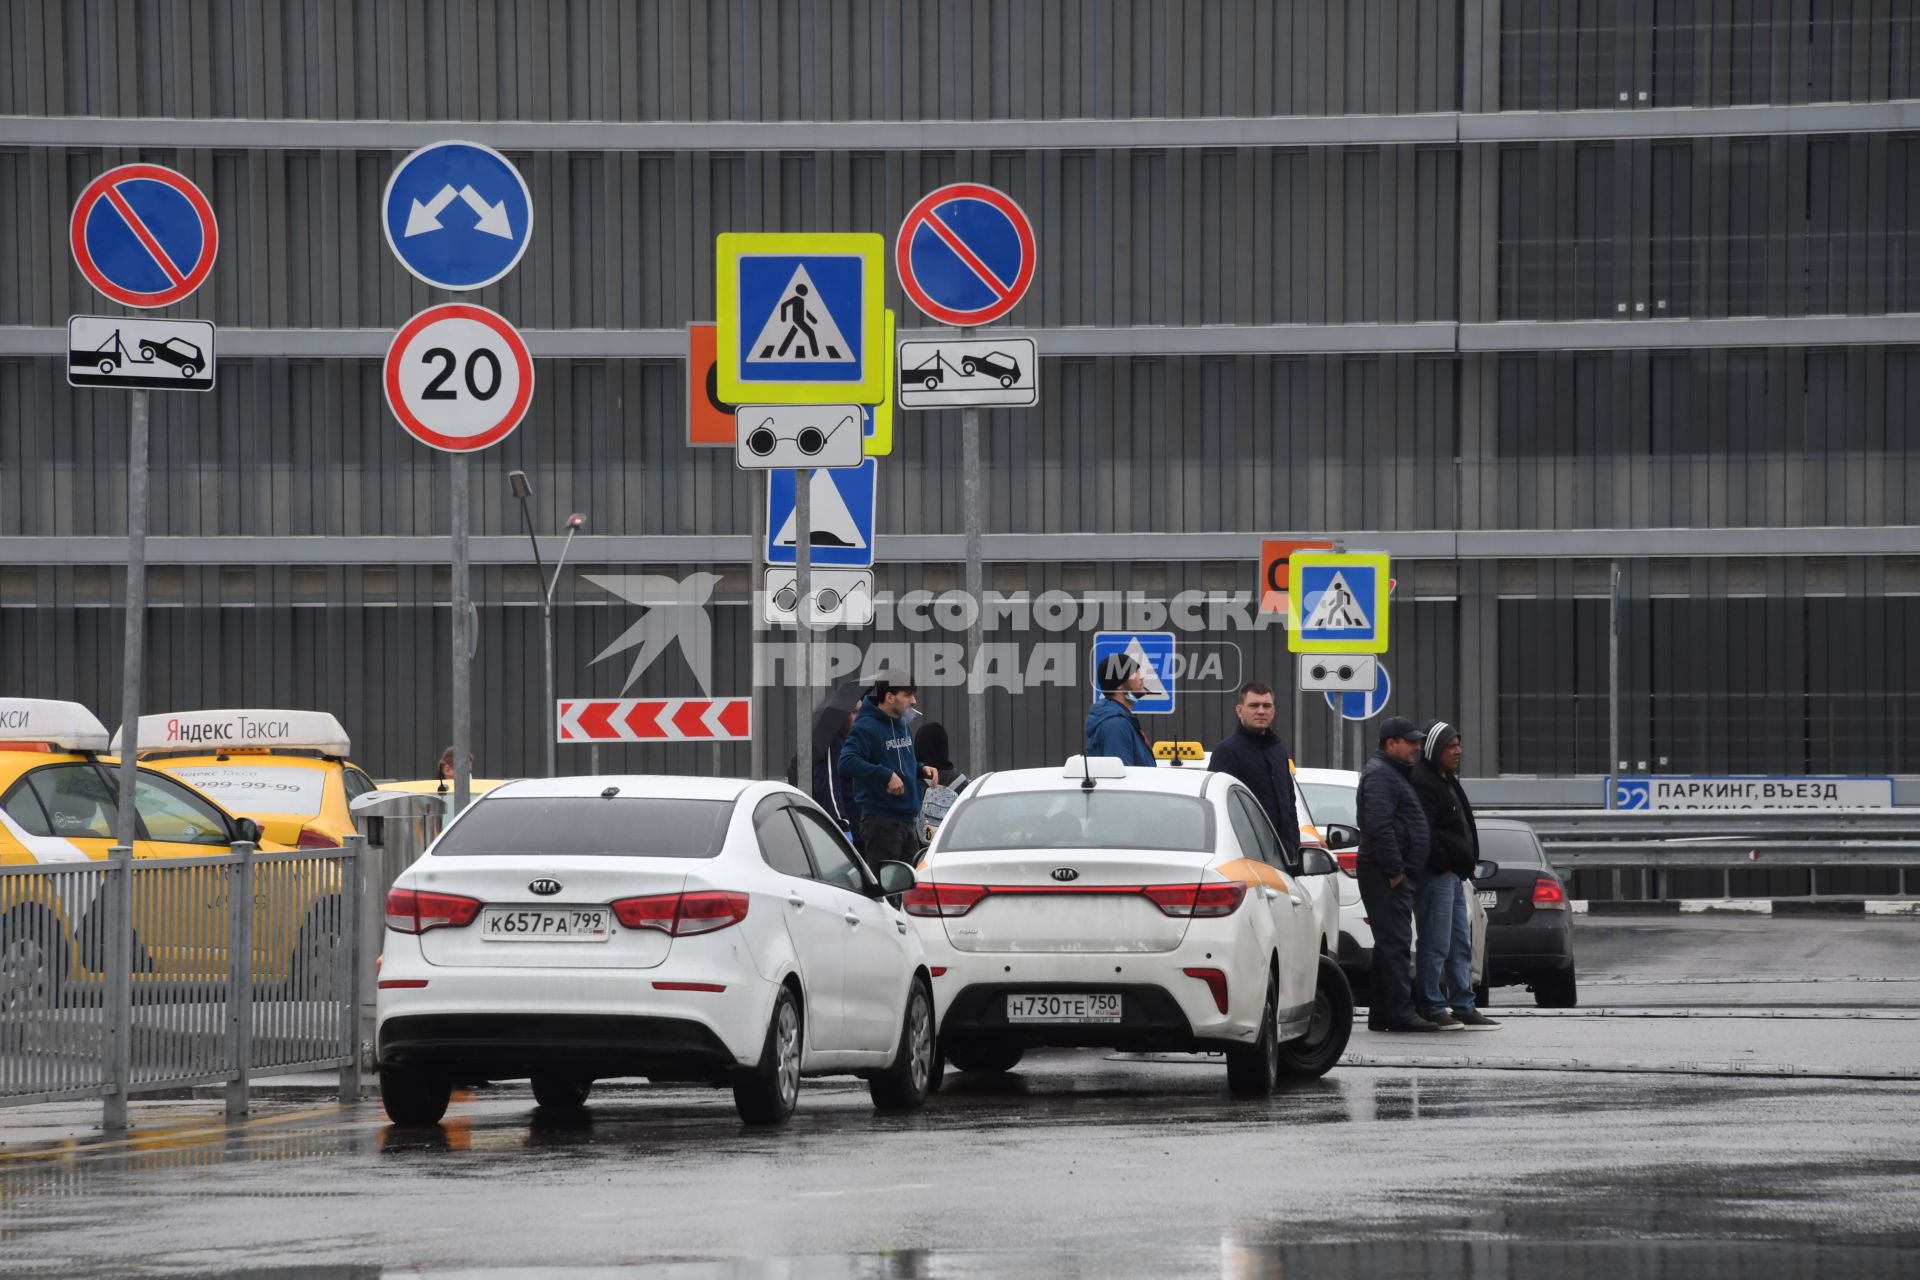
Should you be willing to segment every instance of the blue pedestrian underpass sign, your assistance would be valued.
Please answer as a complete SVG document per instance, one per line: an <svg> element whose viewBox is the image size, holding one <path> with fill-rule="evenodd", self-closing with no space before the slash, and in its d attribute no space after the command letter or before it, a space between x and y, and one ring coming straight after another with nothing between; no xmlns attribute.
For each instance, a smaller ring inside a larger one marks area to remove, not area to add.
<svg viewBox="0 0 1920 1280"><path fill-rule="evenodd" d="M450 290L475 290L501 279L517 264L530 243L534 211L529 190L517 168L496 150L478 143L451 140L423 147L400 161L386 187L382 209L382 223L389 247L408 271L425 283Z"/></svg>
<svg viewBox="0 0 1920 1280"><path fill-rule="evenodd" d="M1102 664L1110 657L1124 654L1144 669L1145 681L1140 699L1132 707L1136 714L1171 714L1175 708L1177 675L1176 666L1176 638L1173 632L1097 632L1094 637L1089 679L1096 691Z"/></svg>
<svg viewBox="0 0 1920 1280"><path fill-rule="evenodd" d="M1376 667L1376 679L1372 690L1364 692L1325 693L1328 705L1344 719L1352 721L1364 721L1377 715L1383 710L1391 695L1391 681L1385 662L1377 662Z"/></svg>

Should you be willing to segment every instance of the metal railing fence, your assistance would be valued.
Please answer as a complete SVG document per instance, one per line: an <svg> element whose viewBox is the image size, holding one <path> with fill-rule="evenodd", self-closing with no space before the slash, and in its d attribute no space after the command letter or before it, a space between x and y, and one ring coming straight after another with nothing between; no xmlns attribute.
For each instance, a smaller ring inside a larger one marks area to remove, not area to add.
<svg viewBox="0 0 1920 1280"><path fill-rule="evenodd" d="M106 1128L124 1128L130 1095L214 1083L224 1085L229 1115L244 1114L252 1077L337 1068L343 1100L357 1099L361 1085L356 993L362 985L365 841L356 835L338 849L260 853L245 842L206 857L138 857L116 846L107 861L0 867L0 1106L100 1098Z"/></svg>
<svg viewBox="0 0 1920 1280"><path fill-rule="evenodd" d="M1910 897L1920 888L1920 808L1877 810L1709 811L1692 812L1504 810L1486 816L1526 820L1539 838L1553 867L1575 878L1574 896L1652 899L1701 896L1787 898Z"/></svg>

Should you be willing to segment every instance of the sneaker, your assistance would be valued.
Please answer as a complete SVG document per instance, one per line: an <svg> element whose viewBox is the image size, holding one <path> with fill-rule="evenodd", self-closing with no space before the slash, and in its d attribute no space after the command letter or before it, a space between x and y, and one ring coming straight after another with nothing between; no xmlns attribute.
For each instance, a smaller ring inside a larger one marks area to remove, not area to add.
<svg viewBox="0 0 1920 1280"><path fill-rule="evenodd" d="M1463 1030L1465 1024L1445 1009L1437 1012L1422 1015L1426 1020L1431 1022L1441 1031Z"/></svg>
<svg viewBox="0 0 1920 1280"><path fill-rule="evenodd" d="M1453 1020L1464 1029L1476 1031L1489 1031L1501 1029L1503 1024L1484 1015L1475 1010L1455 1011L1451 1014Z"/></svg>
<svg viewBox="0 0 1920 1280"><path fill-rule="evenodd" d="M1436 1032L1441 1029L1433 1022L1418 1016L1404 1022L1386 1023L1380 1029L1385 1032L1395 1033L1408 1032Z"/></svg>

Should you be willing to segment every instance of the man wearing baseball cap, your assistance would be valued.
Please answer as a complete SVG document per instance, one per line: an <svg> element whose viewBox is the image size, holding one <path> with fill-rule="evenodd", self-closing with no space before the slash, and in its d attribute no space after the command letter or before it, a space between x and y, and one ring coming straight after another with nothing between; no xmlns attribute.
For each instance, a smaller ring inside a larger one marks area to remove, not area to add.
<svg viewBox="0 0 1920 1280"><path fill-rule="evenodd" d="M1404 716L1392 716L1379 727L1379 750L1362 772L1358 786L1357 810L1361 833L1356 872L1373 936L1369 1030L1395 1032L1435 1032L1441 1028L1418 1015L1413 1002L1410 963L1413 904L1431 856L1428 818L1410 779L1425 734Z"/></svg>

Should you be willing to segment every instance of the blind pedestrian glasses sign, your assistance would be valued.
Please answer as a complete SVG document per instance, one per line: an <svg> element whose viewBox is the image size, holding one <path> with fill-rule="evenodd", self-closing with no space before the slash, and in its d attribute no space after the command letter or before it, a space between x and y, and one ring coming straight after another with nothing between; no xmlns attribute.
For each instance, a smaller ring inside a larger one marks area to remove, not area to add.
<svg viewBox="0 0 1920 1280"><path fill-rule="evenodd" d="M126 306L145 309L164 307L188 298L207 280L216 258L219 236L211 203L193 182L174 170L151 164L128 164L112 169L89 184L75 203L70 222L70 245L76 264L89 284L107 298Z"/></svg>
<svg viewBox="0 0 1920 1280"><path fill-rule="evenodd" d="M523 338L507 320L490 310L472 304L452 303L431 307L412 318L395 337L387 352L383 380L389 406L408 433L427 445L448 452L472 452L491 446L511 434L524 417L533 393L534 372L530 353Z"/></svg>

